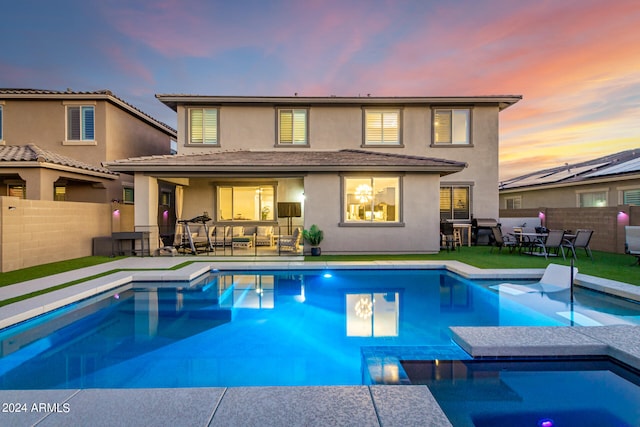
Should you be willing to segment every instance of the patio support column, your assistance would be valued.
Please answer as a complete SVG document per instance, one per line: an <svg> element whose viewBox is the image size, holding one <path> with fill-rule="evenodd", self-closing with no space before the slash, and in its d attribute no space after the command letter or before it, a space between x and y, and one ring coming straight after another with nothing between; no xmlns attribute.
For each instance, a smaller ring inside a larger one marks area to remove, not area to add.
<svg viewBox="0 0 640 427"><path fill-rule="evenodd" d="M142 173L137 172L134 179L135 197L134 225L135 231L142 232L150 232L149 242L151 255L155 250L159 248L159 231L157 219L158 199L158 178L147 176Z"/></svg>
<svg viewBox="0 0 640 427"><path fill-rule="evenodd" d="M44 173L41 168L32 168L30 169L20 171L20 177L25 181L26 191L26 199L33 200L42 200L53 201L53 182L48 174Z"/></svg>

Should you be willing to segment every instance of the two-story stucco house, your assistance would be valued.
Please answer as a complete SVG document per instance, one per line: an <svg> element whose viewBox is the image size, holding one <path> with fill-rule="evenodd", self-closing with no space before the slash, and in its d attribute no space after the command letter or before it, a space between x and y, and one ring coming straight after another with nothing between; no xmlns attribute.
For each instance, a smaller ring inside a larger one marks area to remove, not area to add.
<svg viewBox="0 0 640 427"><path fill-rule="evenodd" d="M178 155L123 159L104 163L110 170L135 174L137 230L158 233L157 219L169 200L175 200L177 218L188 219L207 212L215 226L297 226L307 228L316 223L324 232L323 253L431 253L440 250L439 224L442 219L469 223L472 217L498 217L498 170L499 112L521 100L520 96L434 97L266 97L157 95L158 99L178 114ZM140 203L145 194L147 203ZM299 218L296 211L299 202Z"/></svg>
<svg viewBox="0 0 640 427"><path fill-rule="evenodd" d="M0 89L0 195L33 200L57 200L106 203L115 200L133 202L133 177L112 172L102 167L102 162L125 157L171 153L171 140L177 139L176 131L165 124L154 119L106 90L88 92L60 91L25 89Z"/></svg>

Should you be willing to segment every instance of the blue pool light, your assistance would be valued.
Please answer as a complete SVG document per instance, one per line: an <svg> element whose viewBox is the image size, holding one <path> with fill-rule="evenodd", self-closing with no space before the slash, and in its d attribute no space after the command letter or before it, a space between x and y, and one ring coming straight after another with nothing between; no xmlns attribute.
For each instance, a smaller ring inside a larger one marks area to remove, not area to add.
<svg viewBox="0 0 640 427"><path fill-rule="evenodd" d="M328 273L325 273L323 276L323 277L329 279L327 278L332 278L332 274Z"/></svg>
<svg viewBox="0 0 640 427"><path fill-rule="evenodd" d="M554 427L554 423L552 419L548 418L544 418L539 421L538 424L539 427Z"/></svg>

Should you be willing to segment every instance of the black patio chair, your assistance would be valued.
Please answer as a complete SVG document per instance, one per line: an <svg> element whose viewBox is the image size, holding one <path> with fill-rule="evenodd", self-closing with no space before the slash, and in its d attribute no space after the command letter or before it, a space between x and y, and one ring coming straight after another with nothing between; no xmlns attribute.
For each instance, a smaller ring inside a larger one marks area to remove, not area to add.
<svg viewBox="0 0 640 427"><path fill-rule="evenodd" d="M455 249L457 247L459 251L459 245L456 244L456 240L454 236L454 228L453 223L446 221L441 221L440 224L441 248L446 248L448 253L451 249L451 248Z"/></svg>
<svg viewBox="0 0 640 427"><path fill-rule="evenodd" d="M491 229L494 242L491 248L491 253L496 246L498 249L500 253L503 247L509 248L509 251L512 252L518 247L519 243L518 239L514 236L509 234L503 235L501 228L497 226L493 226Z"/></svg>

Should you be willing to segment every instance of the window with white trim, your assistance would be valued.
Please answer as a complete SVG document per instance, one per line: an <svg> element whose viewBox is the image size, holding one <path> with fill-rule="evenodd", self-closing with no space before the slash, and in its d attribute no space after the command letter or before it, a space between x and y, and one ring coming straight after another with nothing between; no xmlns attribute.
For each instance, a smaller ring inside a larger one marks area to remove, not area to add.
<svg viewBox="0 0 640 427"><path fill-rule="evenodd" d="M471 109L435 109L433 113L433 144L469 145L471 141L470 133Z"/></svg>
<svg viewBox="0 0 640 427"><path fill-rule="evenodd" d="M364 145L401 145L401 117L399 109L366 109L364 114L365 118L365 140Z"/></svg>
<svg viewBox="0 0 640 427"><path fill-rule="evenodd" d="M606 191L597 191L595 192L581 192L577 194L578 200L578 207L604 207L608 206L608 200L607 196L608 192Z"/></svg>
<svg viewBox="0 0 640 427"><path fill-rule="evenodd" d="M278 120L278 144L285 145L308 145L308 109L279 109L278 112L279 119Z"/></svg>
<svg viewBox="0 0 640 427"><path fill-rule="evenodd" d="M440 216L441 220L470 220L470 193L471 189L470 186L463 185L459 186L440 186Z"/></svg>
<svg viewBox="0 0 640 427"><path fill-rule="evenodd" d="M3 107L4 106L0 105L0 141L4 140L3 139Z"/></svg>
<svg viewBox="0 0 640 427"><path fill-rule="evenodd" d="M206 144L219 145L218 136L218 109L214 108L193 108L189 110L189 138L188 142L191 144Z"/></svg>
<svg viewBox="0 0 640 427"><path fill-rule="evenodd" d="M91 141L95 140L95 108L92 106L67 106L67 141Z"/></svg>
<svg viewBox="0 0 640 427"><path fill-rule="evenodd" d="M400 223L400 177L344 177L344 204L343 209L345 222L376 223Z"/></svg>

